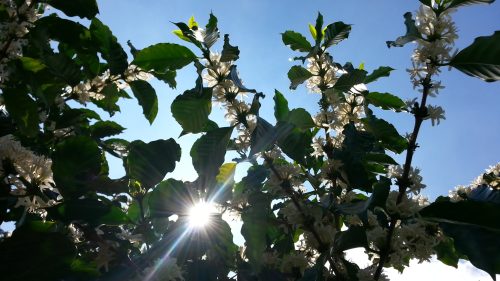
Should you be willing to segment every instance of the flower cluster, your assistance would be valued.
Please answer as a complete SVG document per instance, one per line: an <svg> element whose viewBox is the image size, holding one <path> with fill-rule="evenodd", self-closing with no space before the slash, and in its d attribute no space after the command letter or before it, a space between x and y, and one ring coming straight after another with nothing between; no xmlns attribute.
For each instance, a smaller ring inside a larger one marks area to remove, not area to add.
<svg viewBox="0 0 500 281"><path fill-rule="evenodd" d="M414 193L412 194L417 195L420 193L421 189L425 188L426 185L422 183L422 177L420 174L420 169L418 168L410 167L408 178L410 181L410 183L408 187L408 191ZM394 179L399 180L401 179L403 175L404 169L402 166L398 165L390 165L388 168L387 176L390 178Z"/></svg>
<svg viewBox="0 0 500 281"><path fill-rule="evenodd" d="M242 155L250 146L251 133L256 128L256 116L250 113L251 105L245 101L247 91L236 85L231 76L232 66L234 66L234 61L222 61L222 57L220 53L211 52L206 60L205 65L206 71L202 76L208 87L212 88L212 97L213 101L221 105L225 110L225 118L232 126L236 126L237 132L237 136L235 140L235 145L238 152Z"/></svg>
<svg viewBox="0 0 500 281"><path fill-rule="evenodd" d="M475 179L468 185L464 186L465 185L460 185L449 191L449 197L452 202L456 202L464 200L468 198L468 196L472 191L481 186L485 186L489 188L499 190L500 188L500 163L498 163L485 170L485 173L479 176Z"/></svg>
<svg viewBox="0 0 500 281"><path fill-rule="evenodd" d="M5 10L8 15L8 19L4 21L0 22L0 88L7 80L8 82L10 72L7 65L9 61L22 56L23 48L27 43L27 39L23 39L33 25L33 24L43 13L45 6L44 4L37 4L33 1L29 0L22 1L6 0L0 0L0 4Z"/></svg>
<svg viewBox="0 0 500 281"><path fill-rule="evenodd" d="M37 212L42 209L57 204L61 198L60 193L55 185L51 168L52 164L51 159L36 154L22 146L20 142L14 139L13 135L0 136L0 177L2 177L6 184L11 185L12 188L10 194L18 198L15 207L24 206L28 212ZM35 195L32 191L28 192L28 185L38 188ZM9 169L5 164L11 167Z"/></svg>
<svg viewBox="0 0 500 281"><path fill-rule="evenodd" d="M97 100L105 99L105 96L102 92L106 86L113 84L120 90L128 88L129 86L128 82L139 80L148 80L151 78L151 74L142 70L142 69L135 65L130 64L122 76L118 75L110 75L110 71L107 70L99 76L93 78L93 79L85 81L73 87L68 86L65 90L65 95L76 97L80 103L84 105L92 99Z"/></svg>
<svg viewBox="0 0 500 281"><path fill-rule="evenodd" d="M317 55L308 59L307 69L312 75L312 77L308 79L306 85L309 90L314 93L322 93L326 89L333 87L337 81L337 80L341 71L334 63L332 57L326 52L321 55Z"/></svg>

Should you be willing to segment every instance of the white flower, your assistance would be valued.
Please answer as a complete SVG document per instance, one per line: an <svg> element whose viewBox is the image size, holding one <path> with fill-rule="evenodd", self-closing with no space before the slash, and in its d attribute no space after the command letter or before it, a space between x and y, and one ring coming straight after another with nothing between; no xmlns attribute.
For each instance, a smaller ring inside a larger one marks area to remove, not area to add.
<svg viewBox="0 0 500 281"><path fill-rule="evenodd" d="M427 117L424 119L431 119L432 126L441 124L440 123L441 119L446 119L445 116L445 111L441 108L443 107L439 106L428 105L427 107L428 113Z"/></svg>
<svg viewBox="0 0 500 281"><path fill-rule="evenodd" d="M323 146L325 141L323 137L314 137L311 145L313 149L313 151L311 154L311 156L318 158L318 157L322 157L324 154Z"/></svg>
<svg viewBox="0 0 500 281"><path fill-rule="evenodd" d="M307 80L306 87L312 92L317 93L321 93L321 88L331 88L336 82L338 78L337 73L339 70L334 64L329 54L325 53L320 57L312 57L308 59L308 64L307 69L313 76Z"/></svg>

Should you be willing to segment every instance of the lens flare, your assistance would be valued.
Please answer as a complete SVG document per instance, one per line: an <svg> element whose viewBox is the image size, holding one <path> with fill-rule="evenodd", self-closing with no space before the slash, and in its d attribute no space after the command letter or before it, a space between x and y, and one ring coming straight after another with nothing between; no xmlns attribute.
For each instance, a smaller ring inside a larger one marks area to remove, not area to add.
<svg viewBox="0 0 500 281"><path fill-rule="evenodd" d="M209 202L201 201L200 201L192 207L189 211L188 219L189 223L189 225L193 228L201 228L206 226L210 223L210 219L211 215L214 211L215 207L211 204Z"/></svg>

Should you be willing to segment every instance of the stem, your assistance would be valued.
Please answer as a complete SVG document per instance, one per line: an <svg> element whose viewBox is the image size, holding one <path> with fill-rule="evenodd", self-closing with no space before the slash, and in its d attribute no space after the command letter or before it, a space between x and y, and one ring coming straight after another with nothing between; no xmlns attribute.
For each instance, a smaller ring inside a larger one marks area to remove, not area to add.
<svg viewBox="0 0 500 281"><path fill-rule="evenodd" d="M417 142L418 134L424 119L427 115L426 101L432 86L431 81L431 75L429 74L422 80L423 92L422 99L420 105L415 107L415 113L414 111L415 121L414 128L409 140L407 152L405 161L403 174L401 178L396 182L399 187L399 193L397 198L396 205L400 204L406 193L406 190L411 184L409 176L411 165L416 148L418 147ZM376 281L380 278L384 264L387 260L390 253L392 240L398 218L392 217L389 225L385 247L380 252L380 260L373 278Z"/></svg>

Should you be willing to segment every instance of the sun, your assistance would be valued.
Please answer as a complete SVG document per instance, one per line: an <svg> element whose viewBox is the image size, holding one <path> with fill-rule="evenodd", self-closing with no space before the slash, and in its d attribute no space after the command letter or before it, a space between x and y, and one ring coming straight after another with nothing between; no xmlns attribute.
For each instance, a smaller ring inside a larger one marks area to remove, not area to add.
<svg viewBox="0 0 500 281"><path fill-rule="evenodd" d="M201 228L207 226L210 222L212 213L214 212L215 207L211 203L203 201L198 202L198 203L191 207L188 214L188 220L190 227L195 228Z"/></svg>

